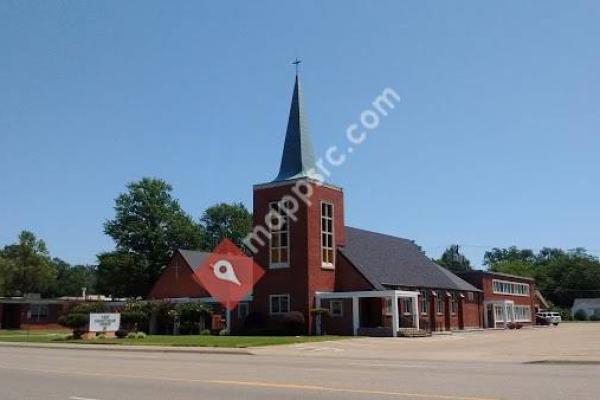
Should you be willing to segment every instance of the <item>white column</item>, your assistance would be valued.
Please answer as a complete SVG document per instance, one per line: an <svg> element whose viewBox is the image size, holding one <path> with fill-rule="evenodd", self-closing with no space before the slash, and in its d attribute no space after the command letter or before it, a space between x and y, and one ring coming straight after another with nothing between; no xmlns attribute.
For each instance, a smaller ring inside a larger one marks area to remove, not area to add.
<svg viewBox="0 0 600 400"><path fill-rule="evenodd" d="M354 336L357 336L360 321L359 306L359 298L357 297L352 297L353 318L353 328Z"/></svg>
<svg viewBox="0 0 600 400"><path fill-rule="evenodd" d="M508 308L507 303L508 302L504 301L503 306L503 310L504 316L503 321L504 319L504 327L507 328L508 326Z"/></svg>
<svg viewBox="0 0 600 400"><path fill-rule="evenodd" d="M319 312L315 315L316 331L316 335L319 336L321 335L321 313ZM321 306L321 300L319 295L317 294L315 298L315 308L320 310Z"/></svg>
<svg viewBox="0 0 600 400"><path fill-rule="evenodd" d="M399 320L398 299L397 294L396 296L395 292L393 296L391 296L392 300L392 321L393 337L397 337L398 331L400 327Z"/></svg>
<svg viewBox="0 0 600 400"><path fill-rule="evenodd" d="M413 327L419 330L420 328L419 323L420 325L420 321L419 306L419 296L417 295L412 298L413 320Z"/></svg>

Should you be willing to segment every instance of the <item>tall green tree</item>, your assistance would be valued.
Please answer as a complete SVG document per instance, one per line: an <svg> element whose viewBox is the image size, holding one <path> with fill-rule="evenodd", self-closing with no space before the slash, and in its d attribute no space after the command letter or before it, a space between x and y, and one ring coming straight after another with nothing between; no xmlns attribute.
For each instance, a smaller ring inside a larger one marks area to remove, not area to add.
<svg viewBox="0 0 600 400"><path fill-rule="evenodd" d="M56 276L56 281L54 286L51 291L51 294L56 297L69 296L78 296L82 294L83 288L86 288L86 292L91 294L96 292L96 266L92 265L71 265L65 261L59 258L52 258L51 265L54 269Z"/></svg>
<svg viewBox="0 0 600 400"><path fill-rule="evenodd" d="M200 220L200 223L204 230L204 248L210 250L214 249L219 242L225 238L229 239L240 247L243 246L242 239L252 230L252 215L241 202L232 204L221 203L210 207L204 212Z"/></svg>
<svg viewBox="0 0 600 400"><path fill-rule="evenodd" d="M43 240L39 239L30 231L23 231L19 234L18 243L5 246L0 252L0 270L3 276L2 281L4 294L13 295L22 295L28 293L39 293L45 295L53 285L56 277L55 272L51 265L46 246Z"/></svg>
<svg viewBox="0 0 600 400"><path fill-rule="evenodd" d="M463 254L460 251L459 245L452 245L446 249L439 259L435 261L440 265L444 267L454 273L458 273L472 270L471 264L467 257Z"/></svg>
<svg viewBox="0 0 600 400"><path fill-rule="evenodd" d="M530 249L519 249L515 246L512 246L508 248L494 248L490 251L486 251L484 255L484 265L489 266L496 264L500 262L515 261L520 261L530 263L536 261L536 256L534 252Z"/></svg>
<svg viewBox="0 0 600 400"><path fill-rule="evenodd" d="M115 218L104 223L104 231L116 242L116 251L98 254L98 289L104 293L121 296L145 296L153 285L163 267L177 248L187 248L196 249L201 247L203 243L202 230L180 206L178 201L171 195L172 187L164 181L156 178L145 178L127 185L127 192L116 197Z"/></svg>
<svg viewBox="0 0 600 400"><path fill-rule="evenodd" d="M7 296L11 294L10 282L14 273L14 265L12 261L0 255L0 296Z"/></svg>

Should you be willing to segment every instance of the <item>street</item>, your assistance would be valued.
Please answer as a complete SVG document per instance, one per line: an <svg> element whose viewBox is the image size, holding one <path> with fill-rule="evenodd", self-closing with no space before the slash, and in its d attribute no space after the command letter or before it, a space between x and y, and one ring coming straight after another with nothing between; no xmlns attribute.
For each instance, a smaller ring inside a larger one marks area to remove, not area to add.
<svg viewBox="0 0 600 400"><path fill-rule="evenodd" d="M499 331L418 339L368 338L252 349L252 355L236 354L190 354L69 349L48 349L0 347L0 387L2 400L82 400L237 399L391 399L437 399L454 400L513 399L595 399L600 391L600 347L598 343L599 324L566 324L557 328L531 329L517 332Z"/></svg>

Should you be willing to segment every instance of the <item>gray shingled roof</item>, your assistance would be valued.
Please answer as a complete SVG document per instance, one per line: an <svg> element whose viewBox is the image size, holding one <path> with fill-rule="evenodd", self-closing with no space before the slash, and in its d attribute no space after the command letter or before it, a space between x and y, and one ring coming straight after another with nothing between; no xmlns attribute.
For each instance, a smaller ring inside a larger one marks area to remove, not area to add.
<svg viewBox="0 0 600 400"><path fill-rule="evenodd" d="M344 256L374 285L375 289L383 289L387 286L397 286L411 288L430 288L473 291L480 290L432 261L410 240L350 227L346 227L345 231L346 239L345 247L339 249L340 253Z"/></svg>
<svg viewBox="0 0 600 400"><path fill-rule="evenodd" d="M200 251L188 250L179 249L178 251L183 257L192 270L196 270L204 260L210 253Z"/></svg>
<svg viewBox="0 0 600 400"><path fill-rule="evenodd" d="M285 140L283 153L279 172L274 181L282 181L306 177L313 177L315 164L315 158L307 122L304 113L303 99L298 76L296 76Z"/></svg>

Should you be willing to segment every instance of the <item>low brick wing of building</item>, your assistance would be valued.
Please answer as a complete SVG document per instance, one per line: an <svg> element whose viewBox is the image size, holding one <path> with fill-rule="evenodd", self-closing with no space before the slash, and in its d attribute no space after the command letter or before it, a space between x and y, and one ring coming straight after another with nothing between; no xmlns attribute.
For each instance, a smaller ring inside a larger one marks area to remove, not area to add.
<svg viewBox="0 0 600 400"><path fill-rule="evenodd" d="M536 303L536 291L534 279L501 273L477 270L459 274L463 278L483 291L483 307L484 313L483 324L484 328L505 328L515 324L531 325L535 323Z"/></svg>

